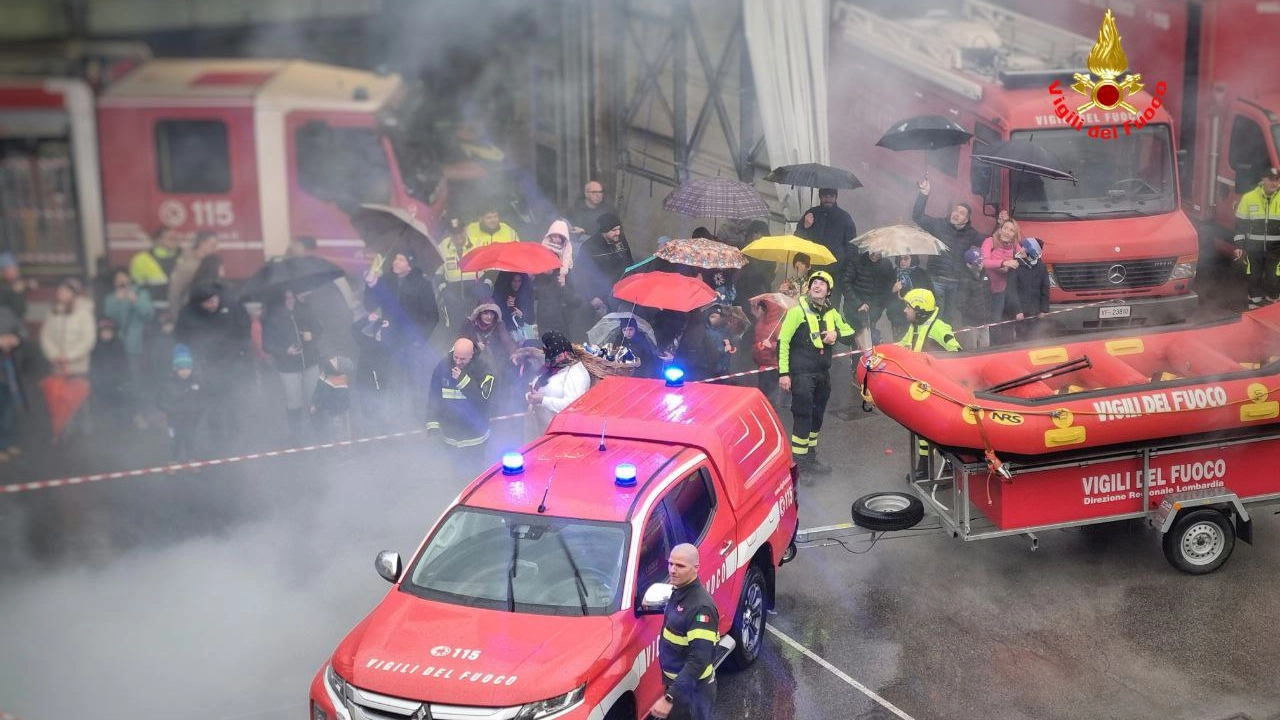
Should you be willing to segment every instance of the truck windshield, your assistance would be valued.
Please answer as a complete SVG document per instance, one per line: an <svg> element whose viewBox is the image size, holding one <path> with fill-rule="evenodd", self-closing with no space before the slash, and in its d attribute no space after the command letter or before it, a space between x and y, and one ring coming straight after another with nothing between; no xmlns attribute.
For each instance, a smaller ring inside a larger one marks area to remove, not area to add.
<svg viewBox="0 0 1280 720"><path fill-rule="evenodd" d="M318 198L354 205L367 202L387 204L390 199L392 183L389 163L378 132L374 128L360 127L334 127L317 121L298 127L296 134L297 179L303 190Z"/></svg>
<svg viewBox="0 0 1280 720"><path fill-rule="evenodd" d="M1060 161L1060 169L1072 172L1077 182L1042 178L1021 172L1010 172L1010 195L1013 199L1013 213L1020 219L1057 220L1098 219L1108 217L1129 217L1173 212L1177 207L1171 134L1167 125L1149 125L1125 135L1122 127L1118 138L1107 140L1092 137L1071 128L1013 132L1012 137L1032 142L1050 152Z"/></svg>
<svg viewBox="0 0 1280 720"><path fill-rule="evenodd" d="M457 507L443 521L407 575L401 589L418 596L447 603L538 614L571 615L604 615L616 611L620 602L627 533L625 525Z"/></svg>

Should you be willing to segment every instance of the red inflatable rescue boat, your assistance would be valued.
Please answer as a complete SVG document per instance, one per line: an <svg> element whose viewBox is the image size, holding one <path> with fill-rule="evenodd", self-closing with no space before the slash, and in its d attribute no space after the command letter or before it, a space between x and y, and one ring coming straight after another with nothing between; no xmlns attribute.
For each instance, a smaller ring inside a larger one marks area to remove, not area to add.
<svg viewBox="0 0 1280 720"><path fill-rule="evenodd" d="M894 345L878 345L857 359L857 378L867 396L887 415L936 445L952 449L1026 456L1178 437L1224 435L1280 423L1280 305L1271 305L1230 319L1183 328L1161 328L1134 334L1109 333L1056 344L1021 344L972 352L925 354Z"/></svg>

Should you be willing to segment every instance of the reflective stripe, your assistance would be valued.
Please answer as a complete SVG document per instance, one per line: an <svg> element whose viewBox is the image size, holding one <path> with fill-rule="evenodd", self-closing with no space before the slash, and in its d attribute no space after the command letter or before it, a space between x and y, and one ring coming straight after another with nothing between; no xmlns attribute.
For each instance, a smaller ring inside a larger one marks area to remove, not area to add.
<svg viewBox="0 0 1280 720"><path fill-rule="evenodd" d="M700 640L708 640L714 644L719 641L719 636L716 631L707 629L694 629L685 634L685 638L689 641Z"/></svg>
<svg viewBox="0 0 1280 720"><path fill-rule="evenodd" d="M791 448L793 455L807 455L809 450L808 445L798 446L793 444Z"/></svg>
<svg viewBox="0 0 1280 720"><path fill-rule="evenodd" d="M459 390L455 388L446 388L442 388L442 397L446 399L465 399L465 395Z"/></svg>
<svg viewBox="0 0 1280 720"><path fill-rule="evenodd" d="M714 666L710 664L697 680L705 680L713 674L714 670ZM669 679L674 679L679 675L676 673L669 672L664 670L663 675Z"/></svg>
<svg viewBox="0 0 1280 720"><path fill-rule="evenodd" d="M471 379L469 375L464 375L460 380L456 386L457 389L460 390L464 388L469 384Z"/></svg>
<svg viewBox="0 0 1280 720"><path fill-rule="evenodd" d="M486 443L491 433L487 430L481 437L464 440L457 440L446 437L442 438L445 443L453 447L463 448L470 447Z"/></svg>
<svg viewBox="0 0 1280 720"><path fill-rule="evenodd" d="M664 627L662 635L663 639L673 644L678 645L683 647L688 645L688 638L676 634L670 630Z"/></svg>

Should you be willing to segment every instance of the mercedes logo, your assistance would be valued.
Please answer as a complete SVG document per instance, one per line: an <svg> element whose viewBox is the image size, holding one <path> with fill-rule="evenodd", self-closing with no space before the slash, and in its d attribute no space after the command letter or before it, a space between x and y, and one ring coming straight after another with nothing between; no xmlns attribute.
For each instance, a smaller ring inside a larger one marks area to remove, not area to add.
<svg viewBox="0 0 1280 720"><path fill-rule="evenodd" d="M1110 267L1107 274L1108 281L1112 284L1119 284L1123 283L1127 276L1127 272L1124 266L1119 264L1117 264Z"/></svg>

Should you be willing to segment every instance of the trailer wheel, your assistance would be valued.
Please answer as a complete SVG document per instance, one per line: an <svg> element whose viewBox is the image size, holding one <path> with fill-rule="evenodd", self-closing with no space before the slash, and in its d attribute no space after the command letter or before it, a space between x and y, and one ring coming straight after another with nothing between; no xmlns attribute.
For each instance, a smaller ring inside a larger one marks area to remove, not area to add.
<svg viewBox="0 0 1280 720"><path fill-rule="evenodd" d="M1164 535L1162 543L1164 553L1168 561L1177 569L1190 574L1205 574L1215 570L1225 563L1233 550L1235 541L1235 532L1227 516L1217 510L1205 508L1188 512L1177 519L1169 532Z"/></svg>
<svg viewBox="0 0 1280 720"><path fill-rule="evenodd" d="M914 495L898 492L877 492L860 497L853 503L851 511L852 520L855 525L872 531L886 531L905 530L915 526L924 518L924 508L922 502Z"/></svg>

